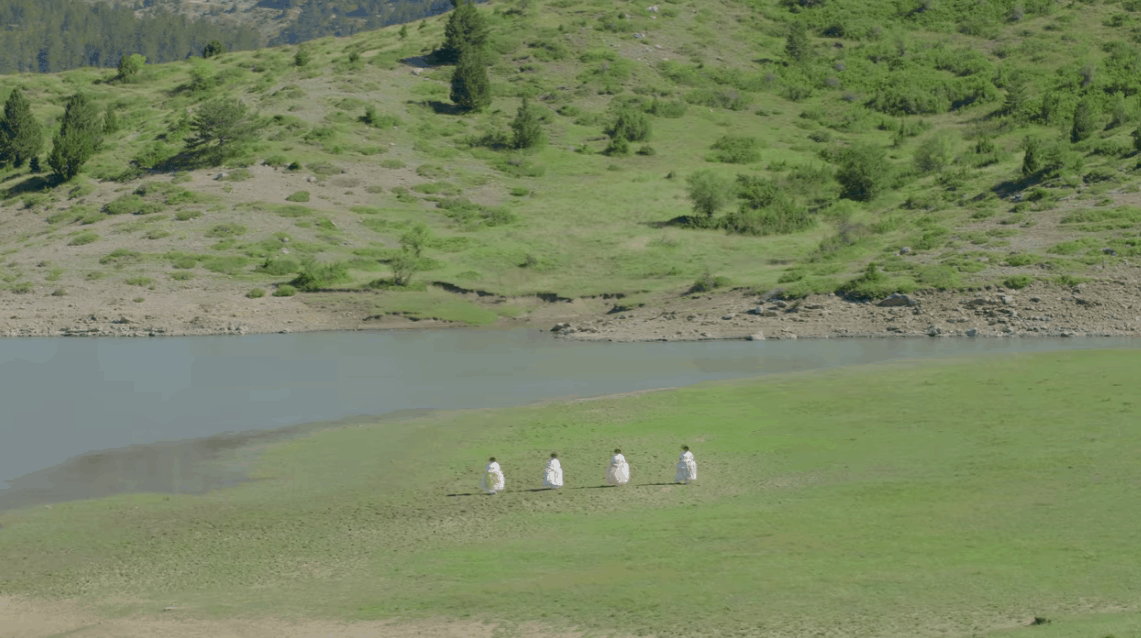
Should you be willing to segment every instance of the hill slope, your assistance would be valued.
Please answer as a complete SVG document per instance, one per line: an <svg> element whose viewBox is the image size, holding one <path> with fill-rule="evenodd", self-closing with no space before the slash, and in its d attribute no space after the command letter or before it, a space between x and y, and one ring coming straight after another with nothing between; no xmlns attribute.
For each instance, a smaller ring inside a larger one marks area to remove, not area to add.
<svg viewBox="0 0 1141 638"><path fill-rule="evenodd" d="M58 122L64 97L80 89L117 111L123 130L111 136L77 181L55 187L21 169L4 173L0 237L1 329L49 334L100 309L167 320L168 333L220 330L236 315L256 330L288 327L254 317L290 313L291 329L360 326L366 317L406 316L483 323L523 315L541 319L627 307L667 308L690 291L734 290L732 297L781 289L786 299L840 290L851 299L875 299L894 291L956 291L972 287L1074 286L1088 279L1135 290L1139 209L1132 134L1140 81L1132 4L917 4L913 11L888 3L665 2L651 6L565 0L520 0L479 6L491 24L493 106L481 115L456 115L447 100L452 67L429 64L449 15L350 37L307 42L308 64L297 66L293 46L146 67L135 84L108 82L109 72L87 69L49 76L6 76L3 87L22 86L41 122ZM218 96L236 96L265 116L259 142L229 168L208 170L178 163L194 108ZM529 153L502 146L521 97L536 104L549 144ZM403 235L420 222L428 227L422 266L409 287L392 285L391 265ZM620 110L646 113L652 133L628 155L609 154L606 130ZM706 222L692 212L687 180L702 170L723 178L728 203ZM274 290L308 270L312 289L292 297L246 299L251 288ZM878 191L869 202L840 179L854 171ZM1026 137L1036 138L1035 161L1023 162ZM1087 123L1073 143L1074 110ZM361 121L368 106L376 111L372 126ZM793 23L804 24L805 36L789 35Z"/></svg>

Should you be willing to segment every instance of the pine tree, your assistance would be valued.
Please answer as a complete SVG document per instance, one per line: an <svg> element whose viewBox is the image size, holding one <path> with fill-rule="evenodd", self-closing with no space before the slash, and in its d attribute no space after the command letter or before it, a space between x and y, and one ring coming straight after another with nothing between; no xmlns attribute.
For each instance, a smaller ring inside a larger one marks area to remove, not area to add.
<svg viewBox="0 0 1141 638"><path fill-rule="evenodd" d="M541 123L537 115L527 99L524 98L511 125L514 135L514 146L519 149L531 148L540 145L543 141L544 135Z"/></svg>
<svg viewBox="0 0 1141 638"><path fill-rule="evenodd" d="M471 47L464 47L460 53L459 60L455 68L451 82L451 99L457 106L466 111L477 112L491 104L490 82L482 53L478 50Z"/></svg>
<svg viewBox="0 0 1141 638"><path fill-rule="evenodd" d="M1011 79L1006 88L1007 91L1002 111L1006 115L1012 117L1016 122L1020 122L1025 119L1026 110L1030 100L1028 83L1023 76L1019 75Z"/></svg>
<svg viewBox="0 0 1141 638"><path fill-rule="evenodd" d="M474 4L471 0L453 0L453 2L460 2L451 15L445 29L445 40L436 57L444 63L458 62L464 48L471 48L482 55L485 49L489 33L487 22L483 15L479 13Z"/></svg>
<svg viewBox="0 0 1141 638"><path fill-rule="evenodd" d="M1097 106L1090 97L1081 100L1074 111L1072 128L1071 129L1071 141L1075 143L1082 141L1088 138L1095 132L1098 127L1098 122L1099 114Z"/></svg>
<svg viewBox="0 0 1141 638"><path fill-rule="evenodd" d="M18 87L11 92L4 106L4 118L0 125L0 158L16 167L20 167L28 160L38 155L43 145L43 136L41 127L32 114L30 104Z"/></svg>
<svg viewBox="0 0 1141 638"><path fill-rule="evenodd" d="M800 21L795 21L790 24L788 34L786 40L785 52L794 63L804 63L810 60L813 52L812 47L805 24Z"/></svg>
<svg viewBox="0 0 1141 638"><path fill-rule="evenodd" d="M257 119L249 113L245 104L237 98L220 98L200 105L189 126L195 133L186 139L187 150L200 152L205 160L216 166L241 151L243 144L253 139L256 135Z"/></svg>
<svg viewBox="0 0 1141 638"><path fill-rule="evenodd" d="M92 102L83 94L77 94L68 99L60 130L53 139L53 148L47 161L55 174L65 181L74 178L82 167L99 148L102 138L102 123L97 110Z"/></svg>
<svg viewBox="0 0 1141 638"><path fill-rule="evenodd" d="M109 104L106 109L103 120L103 130L104 134L112 134L118 132L120 128L120 125L113 105Z"/></svg>

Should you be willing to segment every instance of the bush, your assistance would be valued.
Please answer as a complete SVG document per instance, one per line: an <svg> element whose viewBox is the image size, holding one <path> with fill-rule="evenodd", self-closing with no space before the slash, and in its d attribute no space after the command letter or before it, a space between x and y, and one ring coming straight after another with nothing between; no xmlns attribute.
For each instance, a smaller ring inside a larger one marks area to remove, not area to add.
<svg viewBox="0 0 1141 638"><path fill-rule="evenodd" d="M686 114L688 107L687 103L682 101L666 101L655 98L647 109L649 113L658 117L669 118L678 118L682 117Z"/></svg>
<svg viewBox="0 0 1141 638"><path fill-rule="evenodd" d="M273 293L273 297L290 297L295 295L297 291L292 285L284 284L277 287L277 288Z"/></svg>
<svg viewBox="0 0 1141 638"><path fill-rule="evenodd" d="M238 236L245 234L248 230L245 226L235 223L225 223L223 224L218 224L213 227L206 233L206 237L219 238Z"/></svg>
<svg viewBox="0 0 1141 638"><path fill-rule="evenodd" d="M79 246L89 244L99 239L99 235L93 232L85 231L74 235L68 243L69 246Z"/></svg>
<svg viewBox="0 0 1141 638"><path fill-rule="evenodd" d="M948 132L940 131L924 140L915 151L914 158L915 169L924 174L939 173L953 162L955 155L954 140Z"/></svg>
<svg viewBox="0 0 1141 638"><path fill-rule="evenodd" d="M733 185L730 180L710 170L706 169L694 173L687 178L688 194L695 213L711 218L715 213L729 203L733 195Z"/></svg>
<svg viewBox="0 0 1141 638"><path fill-rule="evenodd" d="M119 267L129 264L137 263L142 261L142 254L138 252L123 248L119 248L99 259L100 265L112 265Z"/></svg>
<svg viewBox="0 0 1141 638"><path fill-rule="evenodd" d="M348 268L346 264L339 262L324 264L309 263L305 265L300 273L289 283L300 291L312 292L349 279Z"/></svg>
<svg viewBox="0 0 1141 638"><path fill-rule="evenodd" d="M109 215L132 214L142 215L151 214L163 210L164 206L156 202L145 201L143 198L134 193L124 195L106 204L102 210Z"/></svg>
<svg viewBox="0 0 1141 638"><path fill-rule="evenodd" d="M125 280L126 284L135 286L144 287L149 285L154 282L151 278L143 276L139 276L135 277L132 277Z"/></svg>
<svg viewBox="0 0 1141 638"><path fill-rule="evenodd" d="M855 144L844 149L839 155L839 165L835 176L842 188L841 197L859 201L870 201L880 194L892 181L892 168L882 148L868 144Z"/></svg>
<svg viewBox="0 0 1141 638"><path fill-rule="evenodd" d="M1003 285L1008 288L1015 289L1022 289L1027 287L1032 284L1034 280L1032 277L1024 275L1016 275L1008 278L1003 281Z"/></svg>
<svg viewBox="0 0 1141 638"><path fill-rule="evenodd" d="M192 210L190 211L180 211L175 214L175 219L179 221L187 221L201 217L204 214L200 211Z"/></svg>
<svg viewBox="0 0 1141 638"><path fill-rule="evenodd" d="M267 258L256 270L275 276L281 276L298 272L300 269L300 265L296 260L288 258Z"/></svg>
<svg viewBox="0 0 1141 638"><path fill-rule="evenodd" d="M708 269L689 287L685 294L698 294L712 291L716 289L729 285L730 281L728 278L721 276L713 277Z"/></svg>
<svg viewBox="0 0 1141 638"><path fill-rule="evenodd" d="M252 299L261 298L265 296L266 292L263 288L254 288L248 292L246 296Z"/></svg>
<svg viewBox="0 0 1141 638"><path fill-rule="evenodd" d="M286 201L299 203L310 202L310 193L307 191L298 191L291 194L286 197Z"/></svg>
<svg viewBox="0 0 1141 638"><path fill-rule="evenodd" d="M755 137L733 136L726 135L718 139L712 146L713 152L706 158L710 161L739 164L747 164L760 160L759 142Z"/></svg>
<svg viewBox="0 0 1141 638"><path fill-rule="evenodd" d="M619 109L614 120L604 132L612 138L617 139L621 138L628 142L643 141L648 141L651 134L650 122L644 113L637 112L628 106L624 106Z"/></svg>

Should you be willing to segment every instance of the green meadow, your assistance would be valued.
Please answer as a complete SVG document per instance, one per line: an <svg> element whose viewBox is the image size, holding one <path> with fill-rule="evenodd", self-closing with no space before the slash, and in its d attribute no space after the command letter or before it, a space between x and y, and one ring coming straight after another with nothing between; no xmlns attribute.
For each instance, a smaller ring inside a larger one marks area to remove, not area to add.
<svg viewBox="0 0 1141 638"><path fill-rule="evenodd" d="M407 420L325 430L266 448L250 469L251 482L201 495L132 495L0 513L0 594L91 602L115 616L177 606L191 616L337 619L470 619L499 623L504 636L528 621L591 635L723 636L1006 636L1118 638L1141 635L1141 545L1141 474L1137 351L1086 351L867 366L500 410L444 412ZM623 488L601 488L612 448L621 447L632 465L632 482ZM700 480L690 486L670 485L680 444L694 448ZM476 488L489 455L500 458L508 490L488 497ZM540 491L543 462L552 450L564 461L566 488Z"/></svg>

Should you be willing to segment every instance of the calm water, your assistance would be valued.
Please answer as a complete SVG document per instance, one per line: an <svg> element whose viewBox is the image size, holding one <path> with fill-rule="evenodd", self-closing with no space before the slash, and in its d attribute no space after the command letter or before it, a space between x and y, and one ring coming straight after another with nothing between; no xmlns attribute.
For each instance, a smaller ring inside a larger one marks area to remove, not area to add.
<svg viewBox="0 0 1141 638"><path fill-rule="evenodd" d="M539 330L439 330L138 339L93 338L0 339L0 489L0 508L133 490L199 491L240 479L241 455L233 452L304 430L302 424L332 421L360 415L385 415L409 410L502 407L550 398L595 395L690 384L705 381L900 359L1108 347L1139 347L1137 339L843 339L751 342L742 341L620 344L561 341Z"/></svg>

